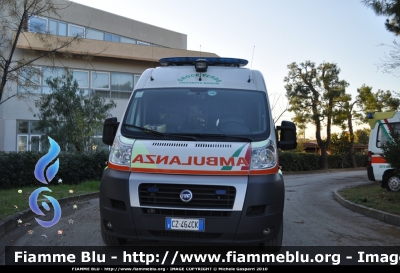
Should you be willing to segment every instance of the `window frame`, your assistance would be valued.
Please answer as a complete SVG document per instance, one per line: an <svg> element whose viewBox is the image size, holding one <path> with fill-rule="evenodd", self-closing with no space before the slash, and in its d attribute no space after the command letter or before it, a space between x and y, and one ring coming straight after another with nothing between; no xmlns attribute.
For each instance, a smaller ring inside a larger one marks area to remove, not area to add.
<svg viewBox="0 0 400 273"><path fill-rule="evenodd" d="M17 120L16 123L16 137L17 141L16 146L16 151L19 152L32 151L32 138L37 137L39 137L39 142L38 151L41 152L42 150L42 146L40 140L40 138L44 135L39 132L36 131L32 132L33 128L33 123L38 122L37 120ZM28 123L27 132L19 132L19 126L18 126L20 122L24 122ZM24 140L25 150L21 150L20 147L19 142L20 144L20 138Z"/></svg>
<svg viewBox="0 0 400 273"><path fill-rule="evenodd" d="M86 28L85 37L87 39L95 40L100 41L105 41L105 32L103 31L91 28ZM102 38L100 39L93 38L91 37L87 37L87 34L91 32L91 31L95 32L100 33L102 34Z"/></svg>
<svg viewBox="0 0 400 273"><path fill-rule="evenodd" d="M67 36L70 37L74 37L76 36L72 36L71 33L71 27L74 27L83 29L82 34L82 36L78 35L79 38L85 38L86 30L86 28L78 25L68 23Z"/></svg>
<svg viewBox="0 0 400 273"><path fill-rule="evenodd" d="M35 15L34 15L30 16L30 17L28 21L28 31L34 33L39 33L44 34L48 32L48 30L49 18L44 17ZM42 19L46 21L45 28L44 32L40 32L34 31L31 30L31 22L32 18L37 18Z"/></svg>
<svg viewBox="0 0 400 273"><path fill-rule="evenodd" d="M91 72L90 75L91 76L90 83L90 89L95 90L109 90L110 92L111 88L111 72L97 71L89 71ZM107 74L108 76L108 88L101 88L93 87L93 74L95 74L96 73Z"/></svg>
<svg viewBox="0 0 400 273"><path fill-rule="evenodd" d="M40 70L40 78L38 82L38 85L32 86L33 88L38 87L34 90L29 90L25 84L18 83L18 93L27 92L31 92L37 95L41 95L50 94L49 90L49 86L45 82L46 79L44 74L47 69L52 69L52 68L60 70L64 73L69 69L72 73L76 72L83 73L86 75L87 86L82 86L78 80L78 89L84 90L88 96L97 90L102 91L104 95L107 90L109 95L101 97L128 100L134 89L141 75L129 72L121 71L98 71L78 69L69 68L54 66L56 67L42 66L33 66L33 68ZM132 76L133 81L133 85L132 90L127 91L123 90L112 90L112 74L124 74ZM93 86L93 80L96 73L102 74L106 74L108 79L108 88L97 88ZM126 93L126 96L113 96L111 92L118 93ZM57 76L63 76L59 75L57 72ZM46 91L44 94L44 89ZM28 91L25 91L26 88Z"/></svg>
<svg viewBox="0 0 400 273"><path fill-rule="evenodd" d="M57 20L50 18L49 17L48 24L48 30L49 34L54 35L66 37L68 36L68 28L69 23L62 21ZM57 24L56 29L56 34L51 33L50 27L50 23L52 22L55 22ZM65 35L60 34L60 23L66 25L65 34Z"/></svg>
<svg viewBox="0 0 400 273"><path fill-rule="evenodd" d="M376 137L376 147L378 148L382 148L382 144L383 146L385 142L389 140L389 137L385 134L390 134L390 129L390 127L394 128L395 132L399 132L400 134L400 122L391 122L387 124L384 123L380 124L379 124ZM385 139L382 138L383 135L385 135ZM388 128L389 130L388 132L386 132Z"/></svg>
<svg viewBox="0 0 400 273"><path fill-rule="evenodd" d="M28 92L36 93L39 95L43 94L42 93L43 81L43 67L41 66L32 66L32 68L39 70L39 73L38 78L39 76L38 84L36 85L32 85L30 86L22 84L21 80L20 79L21 75L18 76L18 88L17 92L19 93L23 93ZM33 90L28 90L28 88L33 88L37 87L37 89ZM21 71L20 74L22 74Z"/></svg>
<svg viewBox="0 0 400 273"><path fill-rule="evenodd" d="M137 41L137 45L150 46L152 45L149 43L138 40Z"/></svg>
<svg viewBox="0 0 400 273"><path fill-rule="evenodd" d="M72 73L73 76L74 71L86 73L87 75L87 83L88 85L84 87L79 85L79 81L77 81L78 83L78 89L89 89L90 87L90 74L89 72L91 71L86 70L74 69L70 69L70 70ZM73 79L75 80L74 76Z"/></svg>

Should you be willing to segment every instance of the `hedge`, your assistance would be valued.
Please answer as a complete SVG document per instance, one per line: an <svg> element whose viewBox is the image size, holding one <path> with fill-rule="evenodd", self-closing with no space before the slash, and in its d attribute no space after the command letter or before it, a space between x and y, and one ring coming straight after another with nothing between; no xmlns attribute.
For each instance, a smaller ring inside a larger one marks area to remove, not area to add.
<svg viewBox="0 0 400 273"><path fill-rule="evenodd" d="M294 171L305 171L320 170L320 155L308 153L281 152L280 152L279 155L279 165L282 166L282 170L287 172ZM351 161L349 156L344 157L339 155L328 155L328 169L352 168ZM367 155L359 154L355 154L356 164L357 162L357 167L366 167L368 162Z"/></svg>
<svg viewBox="0 0 400 273"><path fill-rule="evenodd" d="M96 152L74 153L61 152L57 157L59 160L59 168L57 173L50 183L56 183L61 178L63 184L78 184L84 181L91 180L100 180L108 158L108 152L104 151L100 151ZM41 183L36 178L34 174L35 167L39 159L46 154L43 152L33 152L29 151L25 152L6 152L0 151L0 189L6 189L37 185ZM47 167L53 163L52 161Z"/></svg>
<svg viewBox="0 0 400 273"><path fill-rule="evenodd" d="M61 152L57 157L59 160L59 168L57 173L51 182L56 183L61 178L63 184L78 184L84 181L91 180L100 180L108 158L108 151L99 151L97 152L73 153ZM0 151L0 189L6 189L29 186L37 186L39 182L35 177L34 173L35 167L38 161L45 153L41 152L4 152ZM305 171L320 170L319 164L320 156L315 154L305 153L279 152L279 164L284 172L297 171ZM328 155L328 166L333 169L346 168L351 168L350 158L333 155ZM356 154L356 158L358 167L367 167L367 155Z"/></svg>

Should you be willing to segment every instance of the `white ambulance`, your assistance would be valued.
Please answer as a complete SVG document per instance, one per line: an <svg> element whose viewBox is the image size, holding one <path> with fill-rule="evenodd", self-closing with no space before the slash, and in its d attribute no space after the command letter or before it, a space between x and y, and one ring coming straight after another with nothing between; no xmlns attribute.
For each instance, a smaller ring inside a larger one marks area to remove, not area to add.
<svg viewBox="0 0 400 273"><path fill-rule="evenodd" d="M231 58L210 58L177 57L160 59L161 66L145 70L134 89L124 115L119 123L116 117L104 121L103 142L111 146L108 166L103 173L100 190L101 229L103 240L107 245L120 245L129 240L144 240L192 242L227 244L263 245L269 250L277 250L282 246L284 200L285 190L283 178L279 168L278 149L287 150L296 148L296 127L291 121L282 121L281 126L274 127L266 86L262 75L259 71L246 68L247 60Z"/></svg>
<svg viewBox="0 0 400 273"><path fill-rule="evenodd" d="M400 191L400 177L395 175L391 167L382 156L382 145L387 141L391 141L390 133L392 130L400 132L400 112L392 111L390 112L383 112L369 113L368 116L371 129L370 133L368 149L368 161L367 172L369 180L381 182L381 187L391 191Z"/></svg>

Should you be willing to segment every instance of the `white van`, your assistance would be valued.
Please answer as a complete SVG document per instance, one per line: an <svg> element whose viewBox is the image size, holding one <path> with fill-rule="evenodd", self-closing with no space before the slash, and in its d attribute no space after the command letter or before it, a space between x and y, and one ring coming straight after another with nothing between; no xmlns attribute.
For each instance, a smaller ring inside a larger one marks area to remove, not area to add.
<svg viewBox="0 0 400 273"><path fill-rule="evenodd" d="M296 145L296 127L291 121L282 121L281 126L275 127L271 113L267 90L261 72L244 68L248 62L242 59L177 57L160 59L161 66L145 70L136 85L121 121L114 117L104 121L103 142L112 146L107 167L102 176L100 193L101 233L106 245L121 245L129 239L144 240L195 242L206 242L222 244L260 244L271 250L277 250L282 246L284 198L285 192L283 176L279 168L278 149L294 149Z"/></svg>
<svg viewBox="0 0 400 273"><path fill-rule="evenodd" d="M385 160L382 156L382 144L391 139L390 132L392 130L400 132L400 112L393 111L389 112L382 112L370 113L368 114L369 122L371 128L368 149L368 161L367 172L369 180L381 182L381 187L391 191L400 191L400 178L394 174L393 170L390 165Z"/></svg>

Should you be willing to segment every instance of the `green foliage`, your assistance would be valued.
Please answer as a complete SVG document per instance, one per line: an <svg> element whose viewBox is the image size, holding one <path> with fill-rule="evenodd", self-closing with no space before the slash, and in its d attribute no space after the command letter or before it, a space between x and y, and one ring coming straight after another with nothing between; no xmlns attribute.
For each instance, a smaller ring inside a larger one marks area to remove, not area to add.
<svg viewBox="0 0 400 273"><path fill-rule="evenodd" d="M297 134L297 145L295 150L294 151L294 152L298 153L302 153L304 152L303 148L304 150L304 144L306 141L305 139L299 138L299 134Z"/></svg>
<svg viewBox="0 0 400 273"><path fill-rule="evenodd" d="M51 93L43 96L35 103L39 110L39 121L36 129L41 131L45 134L42 138L43 144L47 144L47 138L48 136L55 140L60 146L63 151L89 151L94 143L92 139L96 132L102 125L105 119L110 116L109 111L117 106L113 100L107 102L102 98L97 95L90 96L86 95L83 90L79 90L77 81L73 79L73 75L67 71L61 78L47 79L47 83L51 88Z"/></svg>
<svg viewBox="0 0 400 273"><path fill-rule="evenodd" d="M388 213L400 215L400 194L397 192L389 192L381 187L375 183L370 184L364 184L354 187L347 187L340 190L339 192L343 197L351 202L358 204L377 210L383 211Z"/></svg>
<svg viewBox="0 0 400 273"><path fill-rule="evenodd" d="M334 63L323 63L317 66L312 61L308 61L298 64L294 62L288 65L289 73L284 79L286 92L290 107L289 111L294 113L293 123L302 124L312 123L316 128L316 137L318 145L321 149L322 154L321 161L321 168L328 168L326 159L327 155L327 150L329 145L331 128L333 120L337 123L342 123L346 118L339 110L339 101L349 101L349 96L345 94L345 89L349 84L345 81L339 79L340 68ZM326 129L326 139L321 138L321 129L324 125Z"/></svg>
<svg viewBox="0 0 400 273"><path fill-rule="evenodd" d="M49 184L56 185L59 179L61 178L63 184L73 184L75 185L88 180L100 180L109 155L108 151L94 151L96 152L76 153L61 152L58 156L59 162L59 169L56 175ZM23 152L6 152L0 151L0 173L2 174L0 178L0 189L7 189L19 187L34 186L43 185L35 178L34 173L35 167L38 161L46 153L40 152L33 152L29 151Z"/></svg>
<svg viewBox="0 0 400 273"><path fill-rule="evenodd" d="M370 129L368 128L361 128L363 129L359 129L354 132L355 136L355 142L361 144L367 144L369 143L369 139Z"/></svg>
<svg viewBox="0 0 400 273"><path fill-rule="evenodd" d="M391 130L390 136L391 134L391 139L382 144L382 145L383 154L381 154L399 176L400 174L400 162L399 158L400 154L400 132Z"/></svg>
<svg viewBox="0 0 400 273"><path fill-rule="evenodd" d="M320 155L312 153L306 153L284 152L279 152L279 165L282 166L282 172L303 171L307 171L320 170ZM328 165L330 169L352 168L350 156L348 155L344 157L340 155L328 155ZM359 154L355 154L355 157L358 167L367 167L368 159L367 155Z"/></svg>
<svg viewBox="0 0 400 273"><path fill-rule="evenodd" d="M332 155L346 156L351 148L351 143L349 138L349 134L342 132L340 135L336 133L332 133L331 138L331 142L329 146Z"/></svg>
<svg viewBox="0 0 400 273"><path fill-rule="evenodd" d="M50 185L54 186L58 186L58 180L62 178L62 184L72 185L76 185L89 180L100 181L109 155L108 151L94 151L96 152L78 153L61 152L58 156L59 162L59 169L55 177L50 181ZM0 178L0 189L9 189L42 185L34 176L35 167L38 161L46 153L29 151L25 152L6 152L0 151L0 173L2 174ZM284 172L299 171L311 171L320 169L319 162L320 156L316 154L306 153L284 152L279 152L279 165L282 166ZM330 168L350 168L350 163L343 164L341 157L329 155L328 158ZM367 166L367 155L356 154L357 162L357 166ZM348 158L346 162L351 162Z"/></svg>
<svg viewBox="0 0 400 273"><path fill-rule="evenodd" d="M361 0L365 5L370 8L379 16L388 16L385 22L385 26L388 31L393 33L398 36L400 33L400 0Z"/></svg>
<svg viewBox="0 0 400 273"><path fill-rule="evenodd" d="M279 155L279 165L282 166L282 171L286 172L297 171L308 171L321 169L319 167L319 160L320 156L315 154L309 153L282 152Z"/></svg>
<svg viewBox="0 0 400 273"><path fill-rule="evenodd" d="M395 111L400 109L400 99L393 97L391 91L387 90L387 91L380 90L380 89L375 92L376 93L372 92L372 87L367 86L363 84L361 88L357 89L358 95L357 97L358 105L364 114L361 119L361 122L368 123L367 112L374 112Z"/></svg>

